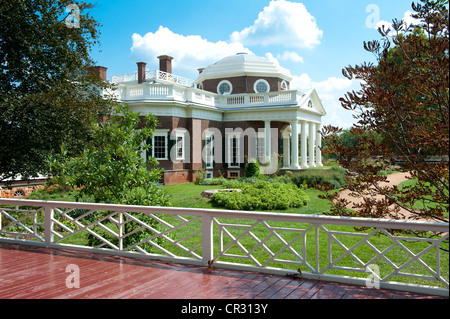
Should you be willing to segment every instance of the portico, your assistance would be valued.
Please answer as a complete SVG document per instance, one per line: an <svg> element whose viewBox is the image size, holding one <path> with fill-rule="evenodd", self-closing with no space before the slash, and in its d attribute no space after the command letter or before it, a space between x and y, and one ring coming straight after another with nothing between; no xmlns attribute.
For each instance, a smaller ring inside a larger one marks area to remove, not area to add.
<svg viewBox="0 0 450 319"><path fill-rule="evenodd" d="M296 119L291 122L292 131L290 135L284 134L283 139L289 139L290 143L282 142L285 144L283 145L290 144L290 154L283 163L283 168L288 168L291 170L298 170L313 167L322 167L321 150L320 151L321 144L320 123L310 122L303 120L298 120ZM299 147L300 149L300 160L299 157ZM299 146L299 136L301 141ZM299 125L301 129L299 131Z"/></svg>

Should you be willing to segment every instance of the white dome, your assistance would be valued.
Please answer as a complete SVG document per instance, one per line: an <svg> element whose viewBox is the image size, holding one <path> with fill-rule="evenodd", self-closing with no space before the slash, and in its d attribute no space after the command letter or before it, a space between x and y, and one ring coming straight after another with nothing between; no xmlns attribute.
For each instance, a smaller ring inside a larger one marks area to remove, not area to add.
<svg viewBox="0 0 450 319"><path fill-rule="evenodd" d="M244 53L238 53L238 54L226 57L212 65L205 68L199 75L199 76L195 82L200 83L205 80L212 79L217 79L221 78L242 76L246 75L251 76L257 76L278 77L291 82L292 77L287 69L281 67L275 63L267 60L265 58L256 56L256 55Z"/></svg>

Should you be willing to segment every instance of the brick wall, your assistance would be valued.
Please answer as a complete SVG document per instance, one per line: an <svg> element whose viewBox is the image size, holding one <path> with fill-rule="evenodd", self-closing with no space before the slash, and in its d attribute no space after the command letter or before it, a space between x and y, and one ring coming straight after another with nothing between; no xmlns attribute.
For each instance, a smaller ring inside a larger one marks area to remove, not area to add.
<svg viewBox="0 0 450 319"><path fill-rule="evenodd" d="M167 116L161 116L157 118L159 122L157 129L165 129L169 130L169 134L176 129L185 129L189 134L189 141L190 149L187 157L185 161L175 162L171 160L163 160L159 161L159 166L165 170L163 180L166 185L185 183L195 181L195 171L203 169L202 154L202 150L203 146L202 139L206 130L213 132L220 132L222 137L221 142L217 141L216 148L221 144L222 150L222 158L216 158L213 171L215 177L223 176L227 177L227 165L223 163L225 151L225 129L229 128L233 129L240 128L244 131L249 128L253 128L257 132L265 127L263 121L247 121L225 122L212 121L203 119L183 118ZM278 128L278 136L273 136L273 139L280 138L282 131L290 124L283 122L271 121L271 128ZM244 140L244 155L250 154L249 153L250 142L247 136ZM243 167L247 162L247 157L245 155L244 159Z"/></svg>
<svg viewBox="0 0 450 319"><path fill-rule="evenodd" d="M217 87L220 82L224 80L230 81L233 87L232 94L249 93L256 93L254 90L254 85L257 80L262 79L266 80L269 83L271 92L281 91L281 85L283 81L282 79L274 77L266 77L244 76L238 77L232 77L217 79L212 79L203 81L203 89L207 91L217 93ZM289 82L287 82L288 86L289 89Z"/></svg>

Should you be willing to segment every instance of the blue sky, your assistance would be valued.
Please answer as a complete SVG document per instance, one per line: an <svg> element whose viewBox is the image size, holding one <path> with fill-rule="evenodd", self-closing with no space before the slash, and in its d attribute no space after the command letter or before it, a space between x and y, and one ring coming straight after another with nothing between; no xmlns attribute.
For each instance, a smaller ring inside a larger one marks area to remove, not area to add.
<svg viewBox="0 0 450 319"><path fill-rule="evenodd" d="M198 68L207 66L226 56L240 52L250 52L270 59L290 70L294 78L291 87L301 90L316 88L328 114L323 121L325 125L330 124L348 127L353 121L351 113L342 109L338 100L345 92L359 88L358 82L346 80L342 75L342 69L346 66L374 60L372 55L363 49L363 42L381 38L374 25L383 21L391 22L393 18L403 19L411 10L411 0L299 0L229 0L225 1L209 0L162 0L96 0L97 7L90 12L101 24L101 46L91 54L98 64L108 68L108 76L136 72L136 62L147 62L147 69L158 69L157 54L168 54L174 56L173 73L195 79Z"/></svg>

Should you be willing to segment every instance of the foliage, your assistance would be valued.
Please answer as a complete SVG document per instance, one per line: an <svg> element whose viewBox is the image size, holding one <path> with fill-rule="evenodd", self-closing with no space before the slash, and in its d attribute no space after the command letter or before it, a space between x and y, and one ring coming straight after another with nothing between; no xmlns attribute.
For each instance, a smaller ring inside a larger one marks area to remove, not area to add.
<svg viewBox="0 0 450 319"><path fill-rule="evenodd" d="M262 210L285 210L294 207L301 207L307 204L308 198L306 194L294 185L281 183L272 183L265 181L259 181L256 183L248 183L235 181L235 188L239 188L241 191L223 192L219 192L213 195L211 198L213 205L232 210L247 210L251 211ZM228 187L233 185L227 184Z"/></svg>
<svg viewBox="0 0 450 319"><path fill-rule="evenodd" d="M161 170L154 168L158 162L153 158L143 159L140 154L147 149L146 140L152 136L156 123L156 117L148 115L142 126L138 113L134 113L125 106L115 108L116 113L105 122L93 122L91 141L79 156L68 156L64 148L60 156L50 157L51 174L66 180L69 186L80 188L80 195L92 196L95 202L135 205L167 205L167 199L164 193L156 184L160 179Z"/></svg>
<svg viewBox="0 0 450 319"><path fill-rule="evenodd" d="M57 154L62 144L67 143L72 146L71 151L79 153L86 145L89 135L91 117L99 118L110 112L113 101L105 95L98 94L100 89L108 85L96 79L87 71L94 63L90 57L90 52L98 43L100 25L88 14L93 5L82 1L64 0L37 0L33 1L7 0L0 3L0 134L2 141L0 145L0 180L20 174L24 177L48 173L45 159L50 154ZM80 10L79 28L68 28L65 23L65 19L68 14L65 7L70 4L76 4Z"/></svg>
<svg viewBox="0 0 450 319"><path fill-rule="evenodd" d="M293 183L300 187L304 186L305 188L312 187L317 188L325 186L334 189L338 189L345 185L345 180L347 176L346 170L341 167L336 166L326 170L307 170L296 173L292 175L291 179Z"/></svg>
<svg viewBox="0 0 450 319"><path fill-rule="evenodd" d="M245 177L259 177L261 173L261 169L259 164L258 161L254 161L247 163L247 164L245 168Z"/></svg>
<svg viewBox="0 0 450 319"><path fill-rule="evenodd" d="M148 115L142 124L138 113L134 113L125 106L115 108L115 113L105 122L93 122L91 141L79 156L73 157L67 155L64 149L61 156L52 157L50 161L51 172L56 176L60 176L59 180L65 180L69 186L78 188L80 196L90 196L96 202L131 205L164 206L169 204L168 196L156 183L160 180L161 170L154 168L158 162L153 158L143 159L140 154L149 148L145 143L152 135L156 126L156 117ZM134 220L126 219L124 226L124 233L130 235L124 238L124 245L129 246L153 235L153 232L146 228L136 231L143 226ZM134 213L133 218L141 221L158 230L159 224L154 219L144 214ZM94 246L100 244L98 239L90 235L88 239L90 244ZM96 212L94 217L99 218L108 212ZM145 243L146 248L152 250L151 245ZM105 232L104 236L110 236Z"/></svg>
<svg viewBox="0 0 450 319"><path fill-rule="evenodd" d="M353 136L358 136L353 146L345 145L340 139L339 134L343 130L331 126L325 127L322 131L327 148L322 151L327 154L336 154L340 164L353 174L346 187L353 193L366 198L363 203L354 207L355 211L346 209L349 202L339 197L338 193L331 193L325 196L333 202L331 211L333 215L381 218L420 218L435 221L447 221L449 210L449 165L448 161L449 143L449 70L448 1L438 1L422 0L421 3L413 3L414 17L419 20L414 24L407 26L402 21L394 20L392 30L379 29L383 41L371 41L364 44L364 48L376 56L378 64L366 63L354 67L350 66L344 69L343 73L348 79L361 79L361 89L357 92L349 92L340 100L345 109L355 112L355 116L358 121L349 131ZM401 171L411 172L411 179L418 180L401 189L395 186L380 186L387 179L386 175L381 173L393 165L398 165ZM399 206L408 211L408 216L399 215Z"/></svg>

